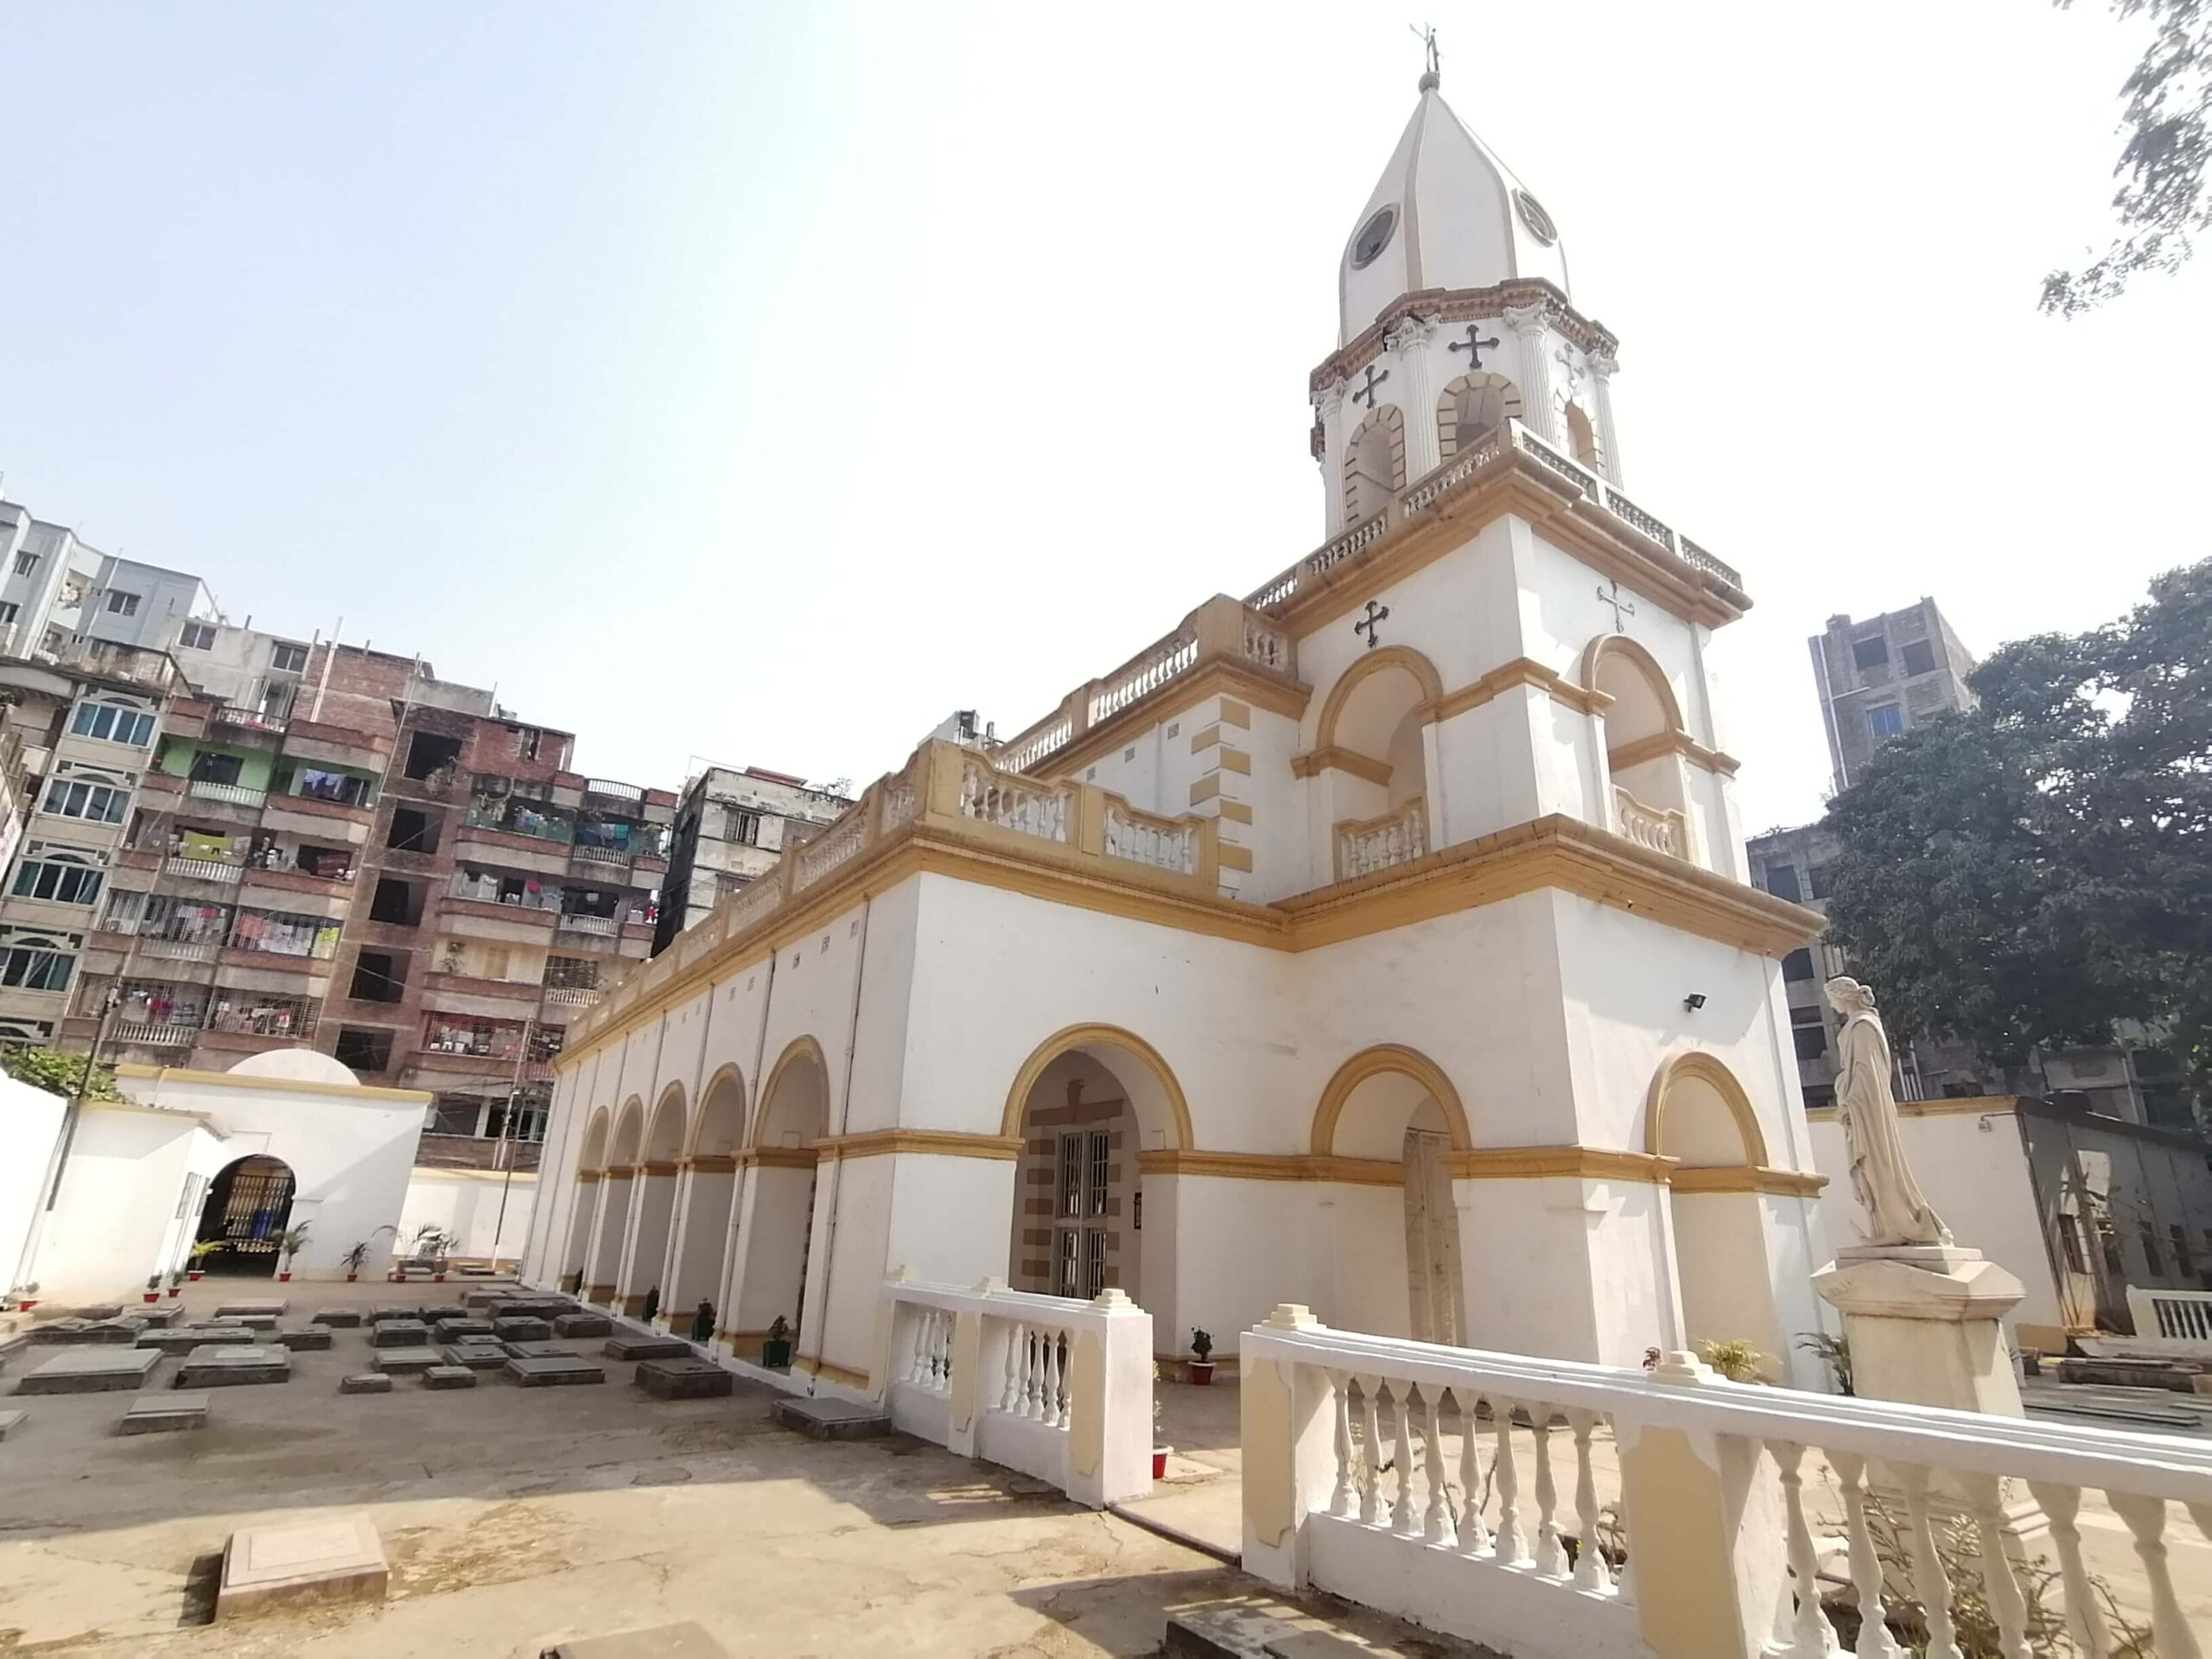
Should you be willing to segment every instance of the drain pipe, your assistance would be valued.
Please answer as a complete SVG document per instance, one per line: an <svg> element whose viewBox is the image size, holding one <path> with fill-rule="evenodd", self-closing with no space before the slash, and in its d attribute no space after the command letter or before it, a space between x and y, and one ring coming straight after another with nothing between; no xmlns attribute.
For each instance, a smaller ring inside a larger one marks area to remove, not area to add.
<svg viewBox="0 0 2212 1659"><path fill-rule="evenodd" d="M855 1067L858 1032L872 904L871 897L863 899L849 1032L844 1060L844 1077L836 1137L842 1141L849 1127L853 1077ZM842 1193L842 1169L844 1160L841 1154L831 1169L829 1217L825 1236L821 1330L817 1332L812 1357L818 1365L826 1345L826 1330L834 1286L835 1253ZM819 1370L810 1372L809 1395L818 1393Z"/></svg>

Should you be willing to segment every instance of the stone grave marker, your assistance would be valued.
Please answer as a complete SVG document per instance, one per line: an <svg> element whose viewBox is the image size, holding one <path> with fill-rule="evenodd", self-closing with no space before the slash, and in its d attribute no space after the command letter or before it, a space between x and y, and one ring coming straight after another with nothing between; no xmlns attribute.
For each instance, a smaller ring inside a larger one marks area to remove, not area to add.
<svg viewBox="0 0 2212 1659"><path fill-rule="evenodd" d="M642 1337L618 1335L607 1341L603 1351L607 1357L624 1361L639 1361L691 1357L694 1351L688 1342L671 1337Z"/></svg>
<svg viewBox="0 0 2212 1659"><path fill-rule="evenodd" d="M121 1304L105 1304L83 1306L75 1310L75 1317L89 1322L97 1322L112 1319L120 1316L124 1312Z"/></svg>
<svg viewBox="0 0 2212 1659"><path fill-rule="evenodd" d="M134 1401L117 1426L118 1434L129 1435L199 1429L207 1427L210 1410L210 1395L205 1392L145 1393Z"/></svg>
<svg viewBox="0 0 2212 1659"><path fill-rule="evenodd" d="M390 1319L377 1322L371 1338L372 1347L379 1349L402 1347L423 1347L430 1340L430 1328L417 1319Z"/></svg>
<svg viewBox="0 0 2212 1659"><path fill-rule="evenodd" d="M571 1355L509 1357L505 1368L506 1373L519 1387L533 1387L602 1384L607 1377L604 1369L582 1357Z"/></svg>
<svg viewBox="0 0 2212 1659"><path fill-rule="evenodd" d="M474 1388L477 1382L477 1371L466 1366L454 1364L440 1364L429 1367L422 1374L423 1385L426 1389L441 1390Z"/></svg>
<svg viewBox="0 0 2212 1659"><path fill-rule="evenodd" d="M275 1605L383 1600L388 1586L388 1569L378 1534L366 1516L353 1516L242 1529L232 1535L226 1551L216 1602L218 1621Z"/></svg>
<svg viewBox="0 0 2212 1659"><path fill-rule="evenodd" d="M275 1332L276 1341L290 1351L320 1351L331 1350L334 1346L334 1332L327 1326L312 1324L304 1326Z"/></svg>
<svg viewBox="0 0 2212 1659"><path fill-rule="evenodd" d="M219 1322L234 1316L241 1318L257 1315L266 1315L273 1319L284 1313L289 1306L288 1300L282 1299L251 1299L221 1302L215 1309L215 1319Z"/></svg>
<svg viewBox="0 0 2212 1659"><path fill-rule="evenodd" d="M435 1325L445 1320L467 1319L469 1312L464 1307L456 1304L426 1305L421 1311L420 1316L423 1322Z"/></svg>
<svg viewBox="0 0 2212 1659"><path fill-rule="evenodd" d="M15 1387L17 1395L140 1390L162 1357L161 1351L149 1347L99 1344L65 1348L20 1378Z"/></svg>
<svg viewBox="0 0 2212 1659"><path fill-rule="evenodd" d="M511 1343L550 1340L553 1334L552 1327L546 1320L535 1317L500 1317L493 1321L494 1332L502 1340Z"/></svg>
<svg viewBox="0 0 2212 1659"><path fill-rule="evenodd" d="M415 1306L380 1305L372 1309L367 1316L367 1322L372 1325L389 1320L419 1320L421 1309Z"/></svg>
<svg viewBox="0 0 2212 1659"><path fill-rule="evenodd" d="M554 1332L557 1337L575 1338L605 1338L613 1334L612 1321L604 1314L588 1312L575 1312L555 1315L552 1321Z"/></svg>
<svg viewBox="0 0 2212 1659"><path fill-rule="evenodd" d="M448 1365L463 1367L473 1370L498 1370L503 1368L509 1355L505 1347L494 1343L466 1343L442 1347L439 1351L444 1363Z"/></svg>
<svg viewBox="0 0 2212 1659"><path fill-rule="evenodd" d="M434 1328L438 1341L444 1343L453 1343L473 1338L496 1338L497 1333L492 1322L480 1319L459 1318L449 1318L437 1321Z"/></svg>
<svg viewBox="0 0 2212 1659"><path fill-rule="evenodd" d="M310 1322L334 1330L359 1328L363 1322L363 1316L358 1309L346 1308L327 1308L315 1311L310 1317Z"/></svg>
<svg viewBox="0 0 2212 1659"><path fill-rule="evenodd" d="M508 1357L536 1358L582 1357L581 1351L574 1347L550 1340L543 1341L509 1343L503 1345Z"/></svg>
<svg viewBox="0 0 2212 1659"><path fill-rule="evenodd" d="M164 1330L149 1330L137 1338L137 1347L173 1356L182 1356L198 1346L221 1344L241 1344L252 1342L256 1332L242 1324L229 1323L222 1324L183 1325Z"/></svg>
<svg viewBox="0 0 2212 1659"><path fill-rule="evenodd" d="M443 1357L436 1348L425 1344L401 1347L380 1347L374 1355L373 1363L379 1371L395 1374L419 1373L443 1363Z"/></svg>
<svg viewBox="0 0 2212 1659"><path fill-rule="evenodd" d="M251 1343L235 1344L210 1344L194 1349L181 1362L173 1386L184 1389L284 1382L290 1376L290 1351L280 1344Z"/></svg>
<svg viewBox="0 0 2212 1659"><path fill-rule="evenodd" d="M393 1387L391 1375L377 1372L348 1375L341 1379L340 1391L341 1395L373 1394L389 1394Z"/></svg>
<svg viewBox="0 0 2212 1659"><path fill-rule="evenodd" d="M730 1396L734 1392L734 1376L713 1361L691 1356L647 1360L638 1364L633 1380L638 1387L656 1398L670 1400Z"/></svg>
<svg viewBox="0 0 2212 1659"><path fill-rule="evenodd" d="M276 1330L280 1317L275 1313L259 1313L224 1316L233 1322L243 1325L258 1332L272 1332Z"/></svg>
<svg viewBox="0 0 2212 1659"><path fill-rule="evenodd" d="M16 1430L22 1425L29 1414L27 1409L20 1408L0 1408L0 1441L4 1441Z"/></svg>

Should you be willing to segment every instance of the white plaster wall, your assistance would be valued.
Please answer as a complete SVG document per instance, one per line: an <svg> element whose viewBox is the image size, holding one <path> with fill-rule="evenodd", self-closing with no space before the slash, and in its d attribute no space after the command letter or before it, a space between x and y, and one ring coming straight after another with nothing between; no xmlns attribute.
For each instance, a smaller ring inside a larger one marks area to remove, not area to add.
<svg viewBox="0 0 2212 1659"><path fill-rule="evenodd" d="M194 1116L89 1103L80 1116L55 1207L47 1218L30 1276L41 1285L41 1298L62 1303L123 1300L135 1303L148 1275L173 1267L181 1223L177 1212L187 1174L219 1168L226 1152Z"/></svg>
<svg viewBox="0 0 2212 1659"><path fill-rule="evenodd" d="M45 1183L66 1108L64 1099L0 1073L0 1122L5 1125L4 1137L0 1137L0 1274L8 1277L0 1292L14 1287L19 1277L32 1279L27 1255L44 1196Z"/></svg>
<svg viewBox="0 0 2212 1659"><path fill-rule="evenodd" d="M501 1218L503 1185L508 1179L505 1173L417 1167L413 1171L404 1194L397 1236L411 1241L424 1225L434 1224L457 1237L450 1253L458 1259L512 1261L519 1258L530 1233L537 1188L537 1176L532 1172L516 1172L505 1192L505 1217ZM371 1264L381 1265L387 1240L379 1240Z"/></svg>

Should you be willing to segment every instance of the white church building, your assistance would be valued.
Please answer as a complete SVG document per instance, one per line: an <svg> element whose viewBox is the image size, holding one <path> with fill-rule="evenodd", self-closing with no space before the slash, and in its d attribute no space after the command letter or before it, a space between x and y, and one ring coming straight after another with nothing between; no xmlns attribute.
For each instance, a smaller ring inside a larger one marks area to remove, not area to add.
<svg viewBox="0 0 2212 1659"><path fill-rule="evenodd" d="M558 1080L525 1272L682 1328L710 1302L721 1351L752 1358L779 1318L792 1330L795 1369L848 1389L868 1382L881 1281L893 1272L1083 1296L1117 1285L1149 1312L1162 1357L1186 1357L1200 1327L1233 1364L1237 1332L1292 1301L1340 1328L1628 1365L1699 1338L1750 1338L1803 1387L1826 1386L1794 1338L1816 1328L1815 1175L1778 967L1821 918L1751 887L1707 648L1750 604L1738 574L1621 491L1623 446L1609 399L1617 341L1577 306L1554 220L1444 103L1433 74L1341 257L1339 338L1310 377L1325 512L1322 543L1240 598L1217 596L1017 737L988 750L935 741L572 1026Z"/></svg>

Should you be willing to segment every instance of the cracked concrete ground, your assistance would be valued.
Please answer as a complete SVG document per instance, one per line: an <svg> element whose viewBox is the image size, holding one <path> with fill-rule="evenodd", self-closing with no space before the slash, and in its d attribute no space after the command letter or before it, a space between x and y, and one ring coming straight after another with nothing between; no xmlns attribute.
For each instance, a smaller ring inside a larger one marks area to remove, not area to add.
<svg viewBox="0 0 2212 1659"><path fill-rule="evenodd" d="M607 1386L526 1390L490 1378L472 1390L434 1393L403 1378L390 1395L339 1395L339 1377L367 1364L366 1335L341 1330L332 1352L296 1354L290 1382L216 1390L208 1429L127 1439L112 1433L130 1395L41 1396L23 1402L32 1415L0 1448L0 1656L298 1656L304 1659L476 1654L532 1657L556 1640L697 1619L735 1653L1144 1655L1156 1650L1169 1609L1260 1595L1254 1580L1117 1518L1075 1508L1043 1484L904 1439L820 1445L771 1426L765 1389L718 1401L655 1402L612 1362ZM205 1624L214 1558L238 1526L354 1510L371 1516L393 1569L387 1602ZM1381 1621L1353 1621L1363 1635L1403 1653L1459 1651ZM392 1300L391 1287L320 1287L299 1307Z"/></svg>

